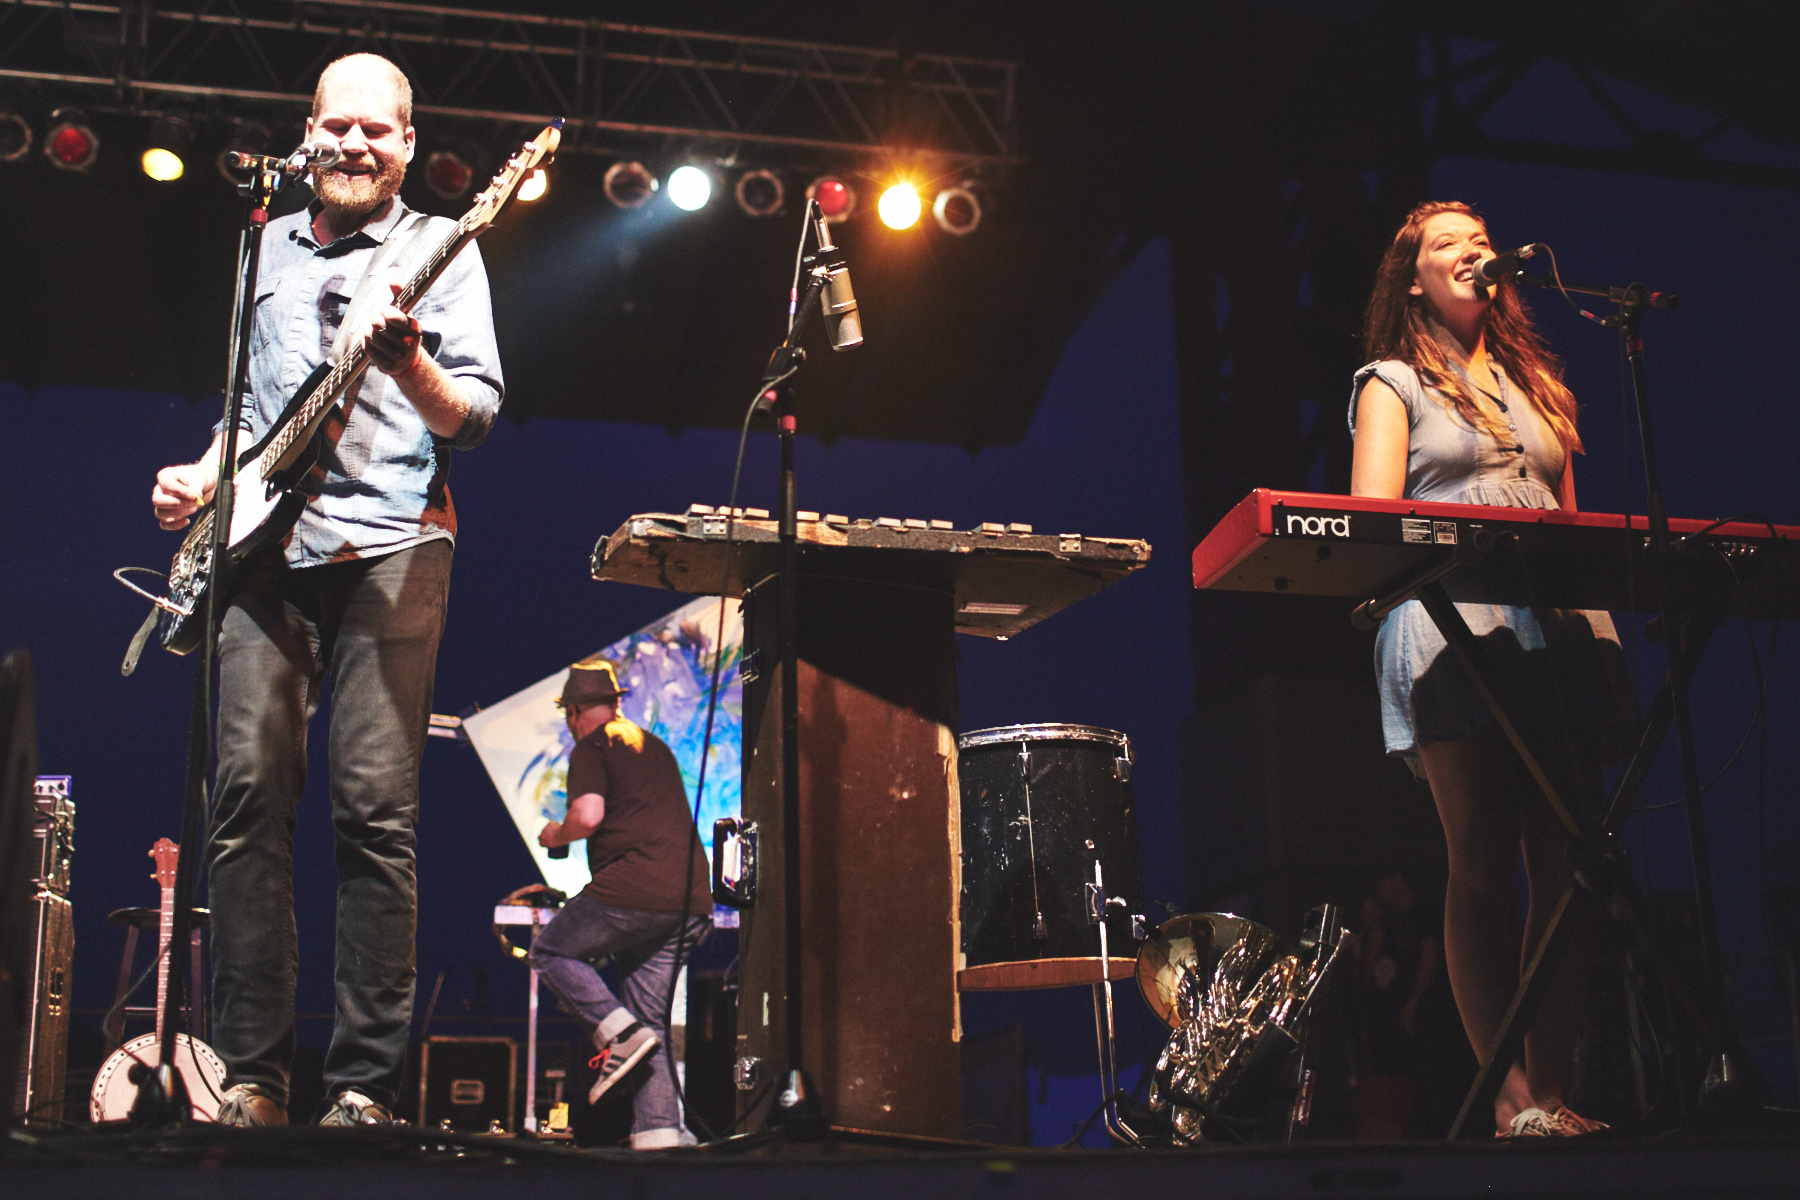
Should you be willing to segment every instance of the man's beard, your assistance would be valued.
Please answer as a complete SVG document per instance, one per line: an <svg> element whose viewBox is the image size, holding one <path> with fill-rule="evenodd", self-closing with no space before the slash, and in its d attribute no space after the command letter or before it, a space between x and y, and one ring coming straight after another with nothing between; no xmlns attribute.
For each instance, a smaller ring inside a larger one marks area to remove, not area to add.
<svg viewBox="0 0 1800 1200"><path fill-rule="evenodd" d="M404 178L406 164L400 159L379 160L377 173L348 175L335 168L314 172L314 187L319 198L326 206L365 214L398 193Z"/></svg>

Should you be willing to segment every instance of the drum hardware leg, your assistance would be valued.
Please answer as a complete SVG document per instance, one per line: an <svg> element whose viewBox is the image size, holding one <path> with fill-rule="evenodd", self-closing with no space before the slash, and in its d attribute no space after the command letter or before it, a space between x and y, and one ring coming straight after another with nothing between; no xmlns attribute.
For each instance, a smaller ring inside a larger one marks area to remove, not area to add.
<svg viewBox="0 0 1800 1200"><path fill-rule="evenodd" d="M1117 1072L1116 1027L1110 976L1110 948L1105 916L1109 909L1123 909L1127 906L1122 899L1105 897L1102 864L1096 859L1094 866L1094 882L1084 885L1084 898L1088 919L1098 929L1100 978L1093 986L1097 1047L1103 1096L1103 1115L1106 1129L1116 1142L1132 1146L1142 1145L1142 1140L1125 1125L1118 1111L1119 1086Z"/></svg>
<svg viewBox="0 0 1800 1200"><path fill-rule="evenodd" d="M1315 1072L1308 1057L1308 1028L1304 1021L1296 1032L1296 1048L1293 1072L1295 1089L1284 1140L1292 1144L1309 1129L1314 1095Z"/></svg>

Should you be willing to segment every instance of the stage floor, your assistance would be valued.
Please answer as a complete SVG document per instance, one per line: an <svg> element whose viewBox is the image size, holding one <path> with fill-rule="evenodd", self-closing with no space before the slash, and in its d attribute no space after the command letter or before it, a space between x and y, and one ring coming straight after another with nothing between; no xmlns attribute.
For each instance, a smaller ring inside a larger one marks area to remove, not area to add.
<svg viewBox="0 0 1800 1200"><path fill-rule="evenodd" d="M1295 1146L1210 1147L1180 1151L1052 1151L1005 1147L910 1148L831 1145L733 1154L699 1151L636 1155L499 1139L379 1131L296 1129L259 1131L193 1129L171 1133L9 1135L0 1176L7 1195L40 1199L130 1195L136 1200L228 1196L265 1200L325 1200L336 1197L535 1200L554 1197L707 1198L750 1200L820 1196L913 1200L979 1195L1058 1198L1206 1196L1208 1200L1303 1197L1774 1197L1800 1193L1800 1139L1777 1137L1682 1137L1459 1144L1318 1143Z"/></svg>

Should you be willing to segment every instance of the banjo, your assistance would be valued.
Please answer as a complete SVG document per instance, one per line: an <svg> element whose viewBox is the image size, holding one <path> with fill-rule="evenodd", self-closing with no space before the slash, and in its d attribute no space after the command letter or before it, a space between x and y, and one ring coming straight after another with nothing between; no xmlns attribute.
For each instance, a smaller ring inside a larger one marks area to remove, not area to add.
<svg viewBox="0 0 1800 1200"><path fill-rule="evenodd" d="M180 849L171 839L161 838L149 852L156 864L154 876L161 889L158 949L156 1030L127 1042L109 1056L96 1075L90 1098L90 1118L96 1123L126 1120L137 1097L140 1069L152 1067L160 1061L169 975L169 953L174 921L176 875ZM187 1090L192 1120L214 1122L225 1087L225 1067L212 1048L182 1032L176 1035L175 1067ZM200 997L190 997L190 1004L201 1003Z"/></svg>
<svg viewBox="0 0 1800 1200"><path fill-rule="evenodd" d="M232 517L223 562L213 563L215 505L210 503L198 511L171 566L167 598L157 598L157 631L162 645L175 654L187 654L200 644L204 633L202 615L207 594L214 587L229 589L233 573L245 558L293 528L308 500L298 486L318 460L318 432L333 405L364 375L370 363L365 348L353 346L336 362L328 356L297 389L282 413L261 440L238 456ZM409 313L460 251L488 228L528 174L551 159L560 141L561 119L546 127L509 159L468 211L410 277L392 304Z"/></svg>

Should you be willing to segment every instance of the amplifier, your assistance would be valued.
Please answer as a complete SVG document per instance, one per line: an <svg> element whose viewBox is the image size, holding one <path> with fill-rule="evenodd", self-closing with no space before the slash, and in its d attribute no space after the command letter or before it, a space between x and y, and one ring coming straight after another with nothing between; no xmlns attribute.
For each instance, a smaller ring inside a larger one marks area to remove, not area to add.
<svg viewBox="0 0 1800 1200"><path fill-rule="evenodd" d="M444 1128L473 1133L489 1132L497 1121L501 1131L514 1132L517 1088L517 1043L510 1037L429 1037L422 1048L420 1062L420 1125L427 1129Z"/></svg>
<svg viewBox="0 0 1800 1200"><path fill-rule="evenodd" d="M65 896L69 893L70 864L74 848L73 841L74 805L71 796L71 776L38 776L34 783L34 807L33 829L34 845L32 882L35 889Z"/></svg>
<svg viewBox="0 0 1800 1200"><path fill-rule="evenodd" d="M14 1082L13 1114L29 1123L60 1124L63 1116L74 940L71 903L67 898L74 812L69 776L40 776L35 779L34 790L30 962L27 1001L28 1023L23 1033L17 1077Z"/></svg>

